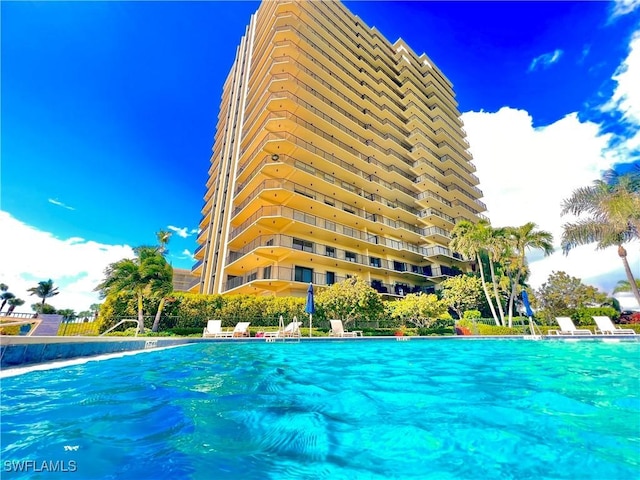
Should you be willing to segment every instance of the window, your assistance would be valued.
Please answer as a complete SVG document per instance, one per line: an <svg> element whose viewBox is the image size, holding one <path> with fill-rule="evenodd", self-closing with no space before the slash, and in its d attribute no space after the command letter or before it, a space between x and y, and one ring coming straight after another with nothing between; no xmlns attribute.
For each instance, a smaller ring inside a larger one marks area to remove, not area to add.
<svg viewBox="0 0 640 480"><path fill-rule="evenodd" d="M269 267L264 267L263 272L263 279L270 279L271 277L271 266L267 266Z"/></svg>
<svg viewBox="0 0 640 480"><path fill-rule="evenodd" d="M370 257L370 265L374 267L381 267L381 259L376 257Z"/></svg>
<svg viewBox="0 0 640 480"><path fill-rule="evenodd" d="M402 262L394 261L394 270L403 272L406 271L406 264Z"/></svg>
<svg viewBox="0 0 640 480"><path fill-rule="evenodd" d="M294 238L293 241L293 248L307 252L313 252L313 243L311 242L300 239Z"/></svg>
<svg viewBox="0 0 640 480"><path fill-rule="evenodd" d="M326 272L326 284L328 285L332 285L337 282L335 282L335 272Z"/></svg>
<svg viewBox="0 0 640 480"><path fill-rule="evenodd" d="M312 282L313 274L313 269L303 267L295 266L295 281L308 283Z"/></svg>
<svg viewBox="0 0 640 480"><path fill-rule="evenodd" d="M346 251L345 253L345 257L347 261L354 262L356 262L356 254L353 252Z"/></svg>
<svg viewBox="0 0 640 480"><path fill-rule="evenodd" d="M329 257L335 258L336 256L336 251L334 247L325 246L325 255Z"/></svg>

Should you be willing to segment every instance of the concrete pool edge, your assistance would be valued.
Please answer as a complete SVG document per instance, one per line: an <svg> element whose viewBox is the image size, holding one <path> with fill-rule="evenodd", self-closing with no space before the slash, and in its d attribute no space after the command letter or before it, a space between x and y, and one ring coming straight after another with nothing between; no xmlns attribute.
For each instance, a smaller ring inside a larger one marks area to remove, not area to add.
<svg viewBox="0 0 640 480"><path fill-rule="evenodd" d="M88 358L117 353L149 351L169 347L200 343L265 343L264 338L254 337L248 338L218 339L191 337L91 337L82 336L66 337L34 337L0 336L0 369L5 370L80 358ZM511 340L541 340L564 341L587 340L628 341L640 341L640 335L587 335L561 336L549 335L538 337L509 335L511 336L432 336L418 337L406 336L402 337L384 336L348 337L311 337L272 339L266 343L273 343L344 341L350 342L359 341L381 340L402 342L455 340L460 341L472 341L498 339Z"/></svg>

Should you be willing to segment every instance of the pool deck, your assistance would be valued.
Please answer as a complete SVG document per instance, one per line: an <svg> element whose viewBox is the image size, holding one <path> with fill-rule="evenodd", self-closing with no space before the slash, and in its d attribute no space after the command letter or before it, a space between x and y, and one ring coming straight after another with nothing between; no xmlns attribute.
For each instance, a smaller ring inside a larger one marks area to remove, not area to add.
<svg viewBox="0 0 640 480"><path fill-rule="evenodd" d="M48 337L0 336L0 369L4 370L45 363L58 362L73 359L128 352L138 352L197 343L272 343L311 342L360 341L381 340L401 342L416 341L472 341L493 339L570 341L581 340L640 341L640 335L584 335L508 336L404 336L324 337L265 338L261 337L219 338L171 337L135 337L55 336Z"/></svg>

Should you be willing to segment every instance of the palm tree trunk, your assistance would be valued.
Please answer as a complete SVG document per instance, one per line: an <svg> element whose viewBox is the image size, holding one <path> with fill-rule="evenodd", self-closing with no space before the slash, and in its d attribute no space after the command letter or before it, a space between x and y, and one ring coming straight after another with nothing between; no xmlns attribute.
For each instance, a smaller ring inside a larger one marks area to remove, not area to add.
<svg viewBox="0 0 640 480"><path fill-rule="evenodd" d="M495 271L493 262L491 257L489 254L489 261L490 269L492 280L493 288L497 306L498 306L498 310L500 314L500 325L505 326L504 317L504 313L500 299L498 291L497 284L495 277Z"/></svg>
<svg viewBox="0 0 640 480"><path fill-rule="evenodd" d="M165 297L162 297L159 304L154 320L153 326L152 327L152 331L156 333L158 329L161 316L165 302Z"/></svg>
<svg viewBox="0 0 640 480"><path fill-rule="evenodd" d="M626 275L631 287L632 292L633 292L637 302L640 306L640 293L637 285L634 278L627 259L627 251L622 245L618 245L618 254L622 260L625 270Z"/></svg>
<svg viewBox="0 0 640 480"><path fill-rule="evenodd" d="M477 255L477 259L481 277L481 280L486 299L488 303L495 322L498 327L500 325L495 309L488 290L485 279L483 267L479 253Z"/></svg>
<svg viewBox="0 0 640 480"><path fill-rule="evenodd" d="M138 292L138 296L137 294L138 300L138 333L140 334L144 333L144 326L143 305L143 297L142 292Z"/></svg>

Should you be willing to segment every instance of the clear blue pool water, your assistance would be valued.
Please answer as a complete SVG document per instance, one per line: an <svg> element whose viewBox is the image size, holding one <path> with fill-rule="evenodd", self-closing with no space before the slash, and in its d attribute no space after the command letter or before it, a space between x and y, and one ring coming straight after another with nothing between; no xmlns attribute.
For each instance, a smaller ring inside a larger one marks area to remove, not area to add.
<svg viewBox="0 0 640 480"><path fill-rule="evenodd" d="M607 343L596 341L444 341L393 341L302 343L218 343L200 344L6 378L2 380L1 415L2 478L167 479L565 479L625 480L640 477L640 342ZM75 461L75 472L9 472L7 462L28 461L61 461L60 469Z"/></svg>

